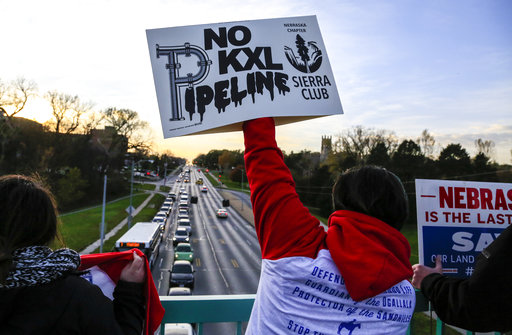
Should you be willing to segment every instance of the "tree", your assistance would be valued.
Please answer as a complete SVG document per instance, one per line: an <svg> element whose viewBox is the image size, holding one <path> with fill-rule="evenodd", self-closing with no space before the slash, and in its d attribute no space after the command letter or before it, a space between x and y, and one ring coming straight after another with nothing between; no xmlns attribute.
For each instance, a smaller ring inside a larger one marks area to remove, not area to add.
<svg viewBox="0 0 512 335"><path fill-rule="evenodd" d="M29 81L25 79L20 77L14 81L9 85L5 84L0 81L0 115L4 115L9 118L13 117L17 114L22 111L28 101L29 97L35 95L37 90L37 86L34 81Z"/></svg>
<svg viewBox="0 0 512 335"><path fill-rule="evenodd" d="M491 140L483 140L479 137L475 142L475 146L477 147L477 151L479 154L481 153L490 158L493 155L494 151L495 143Z"/></svg>
<svg viewBox="0 0 512 335"><path fill-rule="evenodd" d="M341 134L335 137L334 146L335 156L339 157L333 160L328 158L329 164L344 162L343 166L339 165L339 167L334 166L330 166L331 171L339 170L343 171L346 167L351 167L355 165L362 165L367 163L367 159L370 155L372 151L377 145L381 146L380 150L386 149L389 154L393 152L397 144L397 139L393 132L389 132L384 130L375 130L370 128L366 128L362 126L356 126L345 131ZM353 165L351 166L347 166L350 160ZM385 148L381 148L383 144Z"/></svg>
<svg viewBox="0 0 512 335"><path fill-rule="evenodd" d="M128 150L134 150L143 152L147 152L151 146L149 127L148 123L139 119L137 112L129 109L118 109L114 107L113 108L109 108L103 111L104 121L106 125L112 127L116 134L127 139L128 143Z"/></svg>
<svg viewBox="0 0 512 335"><path fill-rule="evenodd" d="M389 167L391 159L387 148L385 143L383 142L379 142L372 148L369 155L367 159L367 163L373 165L381 166L386 168Z"/></svg>
<svg viewBox="0 0 512 335"><path fill-rule="evenodd" d="M472 180L481 181L498 181L495 173L497 169L491 162L490 158L482 152L479 152L472 161L472 164L474 176L473 175Z"/></svg>
<svg viewBox="0 0 512 335"><path fill-rule="evenodd" d="M218 165L225 171L231 168L231 166L233 166L235 159L234 161L234 157L231 151L225 150L224 150L220 156L218 158Z"/></svg>
<svg viewBox="0 0 512 335"><path fill-rule="evenodd" d="M424 163L425 158L423 154L419 145L412 140L404 140L398 147L392 158L393 171L404 181L410 181L419 175Z"/></svg>
<svg viewBox="0 0 512 335"><path fill-rule="evenodd" d="M456 177L463 176L471 172L471 165L470 158L466 150L459 144L450 144L442 150L438 159L438 165L441 173L445 178L447 177L452 178Z"/></svg>
<svg viewBox="0 0 512 335"><path fill-rule="evenodd" d="M435 140L433 136L428 132L428 129L424 129L422 132L421 136L417 139L417 143L420 147L425 157L432 158L434 154L435 146L436 141Z"/></svg>
<svg viewBox="0 0 512 335"><path fill-rule="evenodd" d="M52 132L68 134L75 132L81 124L81 117L92 109L92 103L82 103L77 95L73 96L68 94L62 93L55 91L49 91L45 96L52 108L52 119L45 124Z"/></svg>
<svg viewBox="0 0 512 335"><path fill-rule="evenodd" d="M80 202L85 195L84 191L88 184L86 180L82 178L80 169L73 166L57 183L57 190L56 194L58 199L58 203L62 206L66 207L70 204Z"/></svg>

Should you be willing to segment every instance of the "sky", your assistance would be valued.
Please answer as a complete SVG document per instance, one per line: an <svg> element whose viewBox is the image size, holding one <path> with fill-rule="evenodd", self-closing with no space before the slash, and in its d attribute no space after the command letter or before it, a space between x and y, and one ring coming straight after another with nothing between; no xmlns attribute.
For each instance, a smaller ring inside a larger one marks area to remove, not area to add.
<svg viewBox="0 0 512 335"><path fill-rule="evenodd" d="M477 151L473 141L479 138L493 141L495 146L492 158L499 163L512 164L512 0L409 0L309 1L171 0L101 0L74 1L70 0L0 0L0 80L7 83L19 77L34 81L37 85L40 98L34 99L19 116L43 122L50 117L51 107L40 97L51 90L79 96L81 100L93 102L96 110L113 107L134 109L151 127L156 148L190 160L213 149L243 150L243 138L241 132L163 139L146 37L146 29L235 21L313 15L317 16L345 114L320 118L277 127L277 142L285 152L307 150L320 152L321 136L336 136L356 126L379 130L393 131L399 139L417 139L425 128L436 138L437 152L450 143L460 143L473 157Z"/></svg>

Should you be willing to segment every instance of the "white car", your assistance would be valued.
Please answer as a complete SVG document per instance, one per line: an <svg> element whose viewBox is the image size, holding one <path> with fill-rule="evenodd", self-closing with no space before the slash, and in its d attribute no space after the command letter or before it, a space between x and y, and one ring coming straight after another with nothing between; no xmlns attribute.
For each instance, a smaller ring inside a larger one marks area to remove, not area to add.
<svg viewBox="0 0 512 335"><path fill-rule="evenodd" d="M201 189L201 192L206 193L208 190L209 189L205 186L204 185Z"/></svg>
<svg viewBox="0 0 512 335"><path fill-rule="evenodd" d="M184 227L191 236L192 229L190 220L188 219L182 218L184 219L178 219L177 226L178 227Z"/></svg>
<svg viewBox="0 0 512 335"><path fill-rule="evenodd" d="M227 218L228 216L228 211L226 209L222 208L221 208L217 210L216 215L219 218Z"/></svg>
<svg viewBox="0 0 512 335"><path fill-rule="evenodd" d="M165 324L165 332L164 330L165 335L195 335L196 333L191 324L185 323L175 323L173 324Z"/></svg>

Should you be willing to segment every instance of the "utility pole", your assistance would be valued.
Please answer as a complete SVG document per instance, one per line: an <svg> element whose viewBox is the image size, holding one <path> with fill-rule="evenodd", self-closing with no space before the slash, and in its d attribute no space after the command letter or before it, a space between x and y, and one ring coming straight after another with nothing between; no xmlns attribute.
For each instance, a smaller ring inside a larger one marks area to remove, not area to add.
<svg viewBox="0 0 512 335"><path fill-rule="evenodd" d="M167 162L165 162L164 165L164 186L166 186L166 178L167 166Z"/></svg>
<svg viewBox="0 0 512 335"><path fill-rule="evenodd" d="M131 227L132 215L132 211L133 207L132 206L133 188L134 169L134 160L132 156L131 178L130 189L130 201L128 211L129 214L127 222L128 224L128 229L132 228Z"/></svg>
<svg viewBox="0 0 512 335"><path fill-rule="evenodd" d="M105 230L105 217L106 197L107 179L107 175L105 170L104 180L103 199L102 218L100 232L100 253L104 252L103 251L103 247Z"/></svg>

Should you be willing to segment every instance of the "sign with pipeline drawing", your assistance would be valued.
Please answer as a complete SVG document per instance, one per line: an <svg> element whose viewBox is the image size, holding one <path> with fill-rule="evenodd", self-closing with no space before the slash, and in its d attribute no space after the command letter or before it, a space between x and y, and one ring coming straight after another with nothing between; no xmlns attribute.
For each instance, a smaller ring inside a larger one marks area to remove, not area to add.
<svg viewBox="0 0 512 335"><path fill-rule="evenodd" d="M343 112L335 81L317 21L315 16L234 22L147 30L147 38L164 138L193 134L213 133L240 130L243 121L266 116L274 117L278 125L329 115L342 114Z"/></svg>

